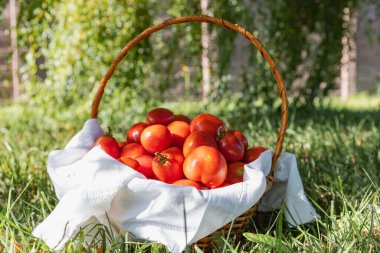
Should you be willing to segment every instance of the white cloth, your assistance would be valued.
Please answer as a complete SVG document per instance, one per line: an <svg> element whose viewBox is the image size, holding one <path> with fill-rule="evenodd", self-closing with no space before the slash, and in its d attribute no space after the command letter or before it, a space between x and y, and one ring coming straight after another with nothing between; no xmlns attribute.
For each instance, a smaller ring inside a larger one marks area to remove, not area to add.
<svg viewBox="0 0 380 253"><path fill-rule="evenodd" d="M290 226L294 226L310 222L320 217L312 206L305 195L295 156L292 154L285 152L279 157L274 175L276 182L267 193L263 195L262 201L258 210L263 212L276 210L281 208L282 202L285 202L284 215Z"/></svg>
<svg viewBox="0 0 380 253"><path fill-rule="evenodd" d="M255 204L263 196L266 186L265 176L269 173L273 152L269 150L265 152L255 161L245 166L244 171L244 181L230 186L211 190L197 190L193 187L183 187L166 184L159 181L146 179L143 175L114 159L107 154L99 147L93 147L95 140L104 133L95 118L86 122L82 130L73 137L63 150L52 151L49 155L47 163L48 172L54 186L59 202L51 214L33 231L33 235L42 239L52 250L61 250L69 239L76 234L79 230L95 220L119 233L127 231L137 238L165 243L172 252L180 252L189 244L193 243L228 223L234 218L242 214ZM286 219L292 224L300 224L311 221L318 216L305 196L294 155L286 153L281 155L278 164L279 169L275 175L279 181L264 196L262 207L265 211L279 208L283 199L289 208L285 212Z"/></svg>

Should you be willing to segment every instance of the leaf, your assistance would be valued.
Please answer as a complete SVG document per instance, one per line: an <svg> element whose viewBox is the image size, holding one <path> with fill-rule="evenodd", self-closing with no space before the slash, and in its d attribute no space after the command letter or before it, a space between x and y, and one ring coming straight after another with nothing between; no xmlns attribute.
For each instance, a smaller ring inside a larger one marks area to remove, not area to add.
<svg viewBox="0 0 380 253"><path fill-rule="evenodd" d="M277 229L277 233L276 248L276 252L280 252L282 245L282 237L283 233L282 229L283 223L283 217L285 205L285 202L283 202L278 216Z"/></svg>
<svg viewBox="0 0 380 253"><path fill-rule="evenodd" d="M248 239L248 240L258 244L261 244L269 247L273 249L276 249L276 247L278 251L277 252L291 253L292 251L288 246L284 245L280 240L279 244L277 238L270 236L262 234L247 233L243 233L243 236Z"/></svg>
<svg viewBox="0 0 380 253"><path fill-rule="evenodd" d="M203 251L196 245L194 245L194 249L196 253L203 253Z"/></svg>

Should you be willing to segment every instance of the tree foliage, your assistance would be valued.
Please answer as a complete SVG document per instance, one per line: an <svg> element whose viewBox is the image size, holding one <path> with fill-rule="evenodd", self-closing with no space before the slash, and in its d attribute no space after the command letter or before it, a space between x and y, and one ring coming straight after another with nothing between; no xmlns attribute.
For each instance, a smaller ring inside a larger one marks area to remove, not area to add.
<svg viewBox="0 0 380 253"><path fill-rule="evenodd" d="M7 0L0 0L0 22L2 22L3 18L3 12L5 7L7 3Z"/></svg>
<svg viewBox="0 0 380 253"><path fill-rule="evenodd" d="M267 0L257 3L257 15L254 20L257 34L262 40L279 67L289 91L297 105L303 106L312 105L314 99L327 95L329 91L336 87L336 79L339 75L342 52L342 39L343 33L346 28L343 19L344 7L353 10L357 8L356 0L336 1L321 1L317 0L303 1L289 1ZM265 94L269 101L273 101L275 94L271 91L276 84L269 78L271 74L267 65L262 63L261 57L251 54L249 66L257 66L258 70L253 74L247 70L245 80L245 84L258 81L256 88L258 94ZM267 80L271 80L269 86Z"/></svg>
<svg viewBox="0 0 380 253"><path fill-rule="evenodd" d="M80 0L37 0L35 1L20 1L19 24L20 46L28 49L23 56L24 63L21 71L24 87L34 103L39 103L66 107L78 102L88 105L100 80L115 56L126 43L144 29L165 19L179 16L200 14L200 1L172 0L96 0L92 1ZM341 38L345 28L342 17L344 8L356 9L360 4L355 0L333 1L312 0L308 1L257 0L253 4L248 1L225 0L210 2L209 15L221 17L244 26L259 37L275 60L296 103L300 105L310 104L316 98L326 95L335 85L339 70L342 48ZM201 66L200 62L201 46L201 33L199 24L181 24L159 32L145 40L129 53L117 69L106 90L105 98L112 107L118 107L143 100L149 103L152 96L159 100L171 96L177 99L179 94L184 94L179 83L190 81L191 95L196 96L200 94ZM211 96L215 100L230 96L231 91L236 92L243 107L252 103L252 99L260 97L270 105L277 99L276 85L268 66L254 48L249 50L249 60L245 62L243 74L235 79L230 79L231 59L237 47L236 33L214 26L209 26L212 36L212 75L214 84ZM244 87L240 91L237 87Z"/></svg>
<svg viewBox="0 0 380 253"><path fill-rule="evenodd" d="M83 0L55 1L47 0L38 8L33 11L34 17L21 28L23 41L29 48L25 56L26 64L22 70L24 81L27 85L28 93L38 97L40 102L49 102L53 99L59 105L70 105L76 101L86 99L103 75L113 59L126 42L152 23L152 12L145 6L147 1L134 1L135 8L130 8L126 2L102 0L90 1ZM131 52L130 61L123 61L107 91L107 95L111 93L116 89L134 85L139 88L139 83L148 72L151 66L144 62L152 62L152 49L149 41L143 41L138 49Z"/></svg>

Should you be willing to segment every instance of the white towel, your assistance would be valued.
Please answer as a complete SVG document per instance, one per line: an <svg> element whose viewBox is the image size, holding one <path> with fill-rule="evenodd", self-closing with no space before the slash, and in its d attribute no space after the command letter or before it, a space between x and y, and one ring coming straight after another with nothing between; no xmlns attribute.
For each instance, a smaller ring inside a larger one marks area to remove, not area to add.
<svg viewBox="0 0 380 253"><path fill-rule="evenodd" d="M269 173L273 152L269 150L265 152L255 161L245 166L243 182L226 187L209 190L197 190L193 187L185 187L170 185L159 181L146 179L143 175L106 154L100 147L93 147L96 139L104 133L95 118L86 122L82 130L74 136L63 150L52 151L49 155L47 163L48 172L54 186L59 202L51 214L33 230L33 235L44 240L49 247L54 250L62 250L66 242L80 230L94 220L118 232L129 232L135 237L166 244L171 251L176 253L184 250L186 246L206 236L245 212L251 207L263 196L266 186L265 176ZM275 176L279 182L274 184L271 190L264 195L261 210L266 211L280 208L283 199L288 207L285 211L285 218L293 225L305 223L319 217L305 196L294 155L285 153L280 156Z"/></svg>

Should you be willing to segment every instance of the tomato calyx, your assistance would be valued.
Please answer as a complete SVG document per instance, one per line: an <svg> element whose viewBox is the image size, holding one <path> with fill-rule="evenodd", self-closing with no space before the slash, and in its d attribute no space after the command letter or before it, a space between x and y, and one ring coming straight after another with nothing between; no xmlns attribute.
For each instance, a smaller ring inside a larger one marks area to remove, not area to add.
<svg viewBox="0 0 380 253"><path fill-rule="evenodd" d="M224 126L220 126L217 130L217 140L220 140L224 138L226 134Z"/></svg>
<svg viewBox="0 0 380 253"><path fill-rule="evenodd" d="M113 135L111 127L108 126L107 130L104 135L107 136L113 137Z"/></svg>
<svg viewBox="0 0 380 253"><path fill-rule="evenodd" d="M168 156L164 154L162 154L158 152L154 153L154 155L158 158L158 162L161 164L165 164L168 160Z"/></svg>

